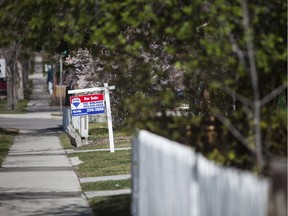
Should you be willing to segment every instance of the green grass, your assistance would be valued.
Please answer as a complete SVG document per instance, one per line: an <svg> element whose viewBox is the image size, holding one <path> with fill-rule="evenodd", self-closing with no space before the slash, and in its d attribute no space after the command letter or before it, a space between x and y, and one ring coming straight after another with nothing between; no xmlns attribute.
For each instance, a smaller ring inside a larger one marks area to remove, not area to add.
<svg viewBox="0 0 288 216"><path fill-rule="evenodd" d="M112 190L127 189L131 188L131 180L129 179L125 179L127 180L112 180L96 182L86 183L81 184L81 187L83 191L91 191L108 190Z"/></svg>
<svg viewBox="0 0 288 216"><path fill-rule="evenodd" d="M55 112L51 114L51 116L62 117L63 115L59 113L55 113Z"/></svg>
<svg viewBox="0 0 288 216"><path fill-rule="evenodd" d="M107 123L100 123L92 122L94 123L89 123L89 135L93 137L94 139L101 138L108 138L108 132ZM129 129L125 128L121 128L114 130L115 136L131 136L132 134L132 133Z"/></svg>
<svg viewBox="0 0 288 216"><path fill-rule="evenodd" d="M91 136L90 135L88 139L90 144L88 145L86 145L76 148L80 150L85 150L89 149L93 150L94 149L105 149L110 148L109 143L109 138L98 139L96 140L91 140ZM124 148L131 147L131 138L129 137L118 137L114 135L114 147L117 148Z"/></svg>
<svg viewBox="0 0 288 216"><path fill-rule="evenodd" d="M117 196L99 197L91 199L89 202L91 208L95 216L129 216L131 215L130 208L131 199L131 195L119 195Z"/></svg>
<svg viewBox="0 0 288 216"><path fill-rule="evenodd" d="M14 110L7 110L7 100L5 99L0 101L0 113L3 114L19 114L26 113L26 110L25 110L29 101L30 100L26 99L19 101L17 105L15 106Z"/></svg>
<svg viewBox="0 0 288 216"><path fill-rule="evenodd" d="M109 136L108 131L107 124L99 123L89 123L89 134L88 141L89 139L89 144L77 148L77 150L84 150L91 149L89 150L100 149L105 149L110 148L109 145ZM113 130L114 142L114 147L117 148L124 148L131 147L132 132L127 129L120 128L122 129ZM61 134L60 137L61 142L64 149L76 149L75 147L71 145L69 138L67 134Z"/></svg>
<svg viewBox="0 0 288 216"><path fill-rule="evenodd" d="M112 175L127 174L131 174L131 150L124 150L111 153L109 151L101 152L86 152L69 154L68 157L78 157L83 163L75 167L75 171L78 177L82 178L87 177L109 176ZM130 212L131 195L120 195L118 196L99 197L89 200L89 203L95 216L99 215L104 216L127 216L131 215ZM89 126L89 140L92 140L92 144L77 148L76 148L71 145L67 134L65 133L59 135L62 146L66 149L92 149L109 148L108 132L106 124L90 123ZM82 191L117 190L131 188L131 182L130 178L125 180L113 180L81 184ZM131 134L128 130L123 129L114 131L115 147L131 147Z"/></svg>
<svg viewBox="0 0 288 216"><path fill-rule="evenodd" d="M4 129L0 128L0 167L2 167L2 163L7 155L10 148L13 143L14 139L14 135L15 137L18 133L18 130L13 129Z"/></svg>
<svg viewBox="0 0 288 216"><path fill-rule="evenodd" d="M130 174L131 168L130 169L131 163L131 150L124 150L122 151L115 151L114 153L106 152L96 152L78 153L74 153L69 155L69 157L76 157L78 156L80 160L84 162L76 167L76 172L79 177L93 177L104 176L124 174Z"/></svg>
<svg viewBox="0 0 288 216"><path fill-rule="evenodd" d="M109 135L107 125L106 123L89 123L89 140L90 144L85 146L79 147L79 149L98 149L109 148ZM113 131L114 141L115 148L120 148L131 147L131 140L132 132L125 128L119 128L121 129L116 129Z"/></svg>
<svg viewBox="0 0 288 216"><path fill-rule="evenodd" d="M28 89L24 91L24 100L19 100L17 104L13 110L7 110L7 102L8 102L6 98L0 100L0 113L3 114L19 114L26 113L27 104L28 104L30 96L32 92L33 84L32 85L32 80L29 80L29 87Z"/></svg>
<svg viewBox="0 0 288 216"><path fill-rule="evenodd" d="M75 148L75 147L71 145L68 135L65 133L61 133L59 136L60 142L62 146L64 149L68 149Z"/></svg>

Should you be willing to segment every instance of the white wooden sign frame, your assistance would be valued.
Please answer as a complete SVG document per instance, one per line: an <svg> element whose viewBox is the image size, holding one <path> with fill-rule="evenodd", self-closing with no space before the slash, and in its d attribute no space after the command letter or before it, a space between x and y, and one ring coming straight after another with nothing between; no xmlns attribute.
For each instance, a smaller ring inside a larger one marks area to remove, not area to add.
<svg viewBox="0 0 288 216"><path fill-rule="evenodd" d="M111 110L109 90L114 90L115 88L115 86L108 86L108 83L104 83L104 87L97 87L82 89L68 90L68 94L74 94L91 92L95 92L104 91L104 95L106 103L106 110L108 123L109 139L110 151L111 153L115 152L114 143L113 130L112 121L112 117Z"/></svg>

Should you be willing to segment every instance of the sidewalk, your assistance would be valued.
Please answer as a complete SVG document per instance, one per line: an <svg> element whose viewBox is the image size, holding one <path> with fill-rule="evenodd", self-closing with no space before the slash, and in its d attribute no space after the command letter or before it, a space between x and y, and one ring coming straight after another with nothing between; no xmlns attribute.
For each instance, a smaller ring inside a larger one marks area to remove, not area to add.
<svg viewBox="0 0 288 216"><path fill-rule="evenodd" d="M49 96L45 87L46 83L46 79L40 72L41 66L39 61L37 73L32 77L35 84L31 99L28 109L29 113L17 118L23 118L29 130L20 130L20 134L16 137L7 157L0 169L0 215L26 216L49 215L61 215L65 216L88 215L93 215L86 198L82 194L79 181L65 152L61 146L57 133L59 133L59 125L51 126L51 120L49 119L54 108L49 107ZM38 122L43 126L35 128L28 124L33 120Z"/></svg>

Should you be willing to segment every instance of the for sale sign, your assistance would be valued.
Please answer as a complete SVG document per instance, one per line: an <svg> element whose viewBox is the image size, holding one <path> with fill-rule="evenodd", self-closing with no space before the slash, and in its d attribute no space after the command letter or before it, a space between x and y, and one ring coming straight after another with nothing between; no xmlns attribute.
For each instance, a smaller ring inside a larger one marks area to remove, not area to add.
<svg viewBox="0 0 288 216"><path fill-rule="evenodd" d="M71 110L72 116L77 116L88 115L105 113L104 96L103 94L91 94L93 95L75 96L70 97Z"/></svg>

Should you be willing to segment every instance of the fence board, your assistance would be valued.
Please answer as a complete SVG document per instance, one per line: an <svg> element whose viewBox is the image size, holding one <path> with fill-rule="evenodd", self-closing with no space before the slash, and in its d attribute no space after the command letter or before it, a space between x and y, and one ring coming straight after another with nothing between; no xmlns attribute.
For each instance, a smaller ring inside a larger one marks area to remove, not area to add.
<svg viewBox="0 0 288 216"><path fill-rule="evenodd" d="M151 133L144 131L140 131L133 140L132 163L132 215L137 216L222 216L226 215L241 216L265 216L267 213L268 191L269 183L266 179L261 179L249 173L230 168L219 167L199 154L197 154L190 148Z"/></svg>

